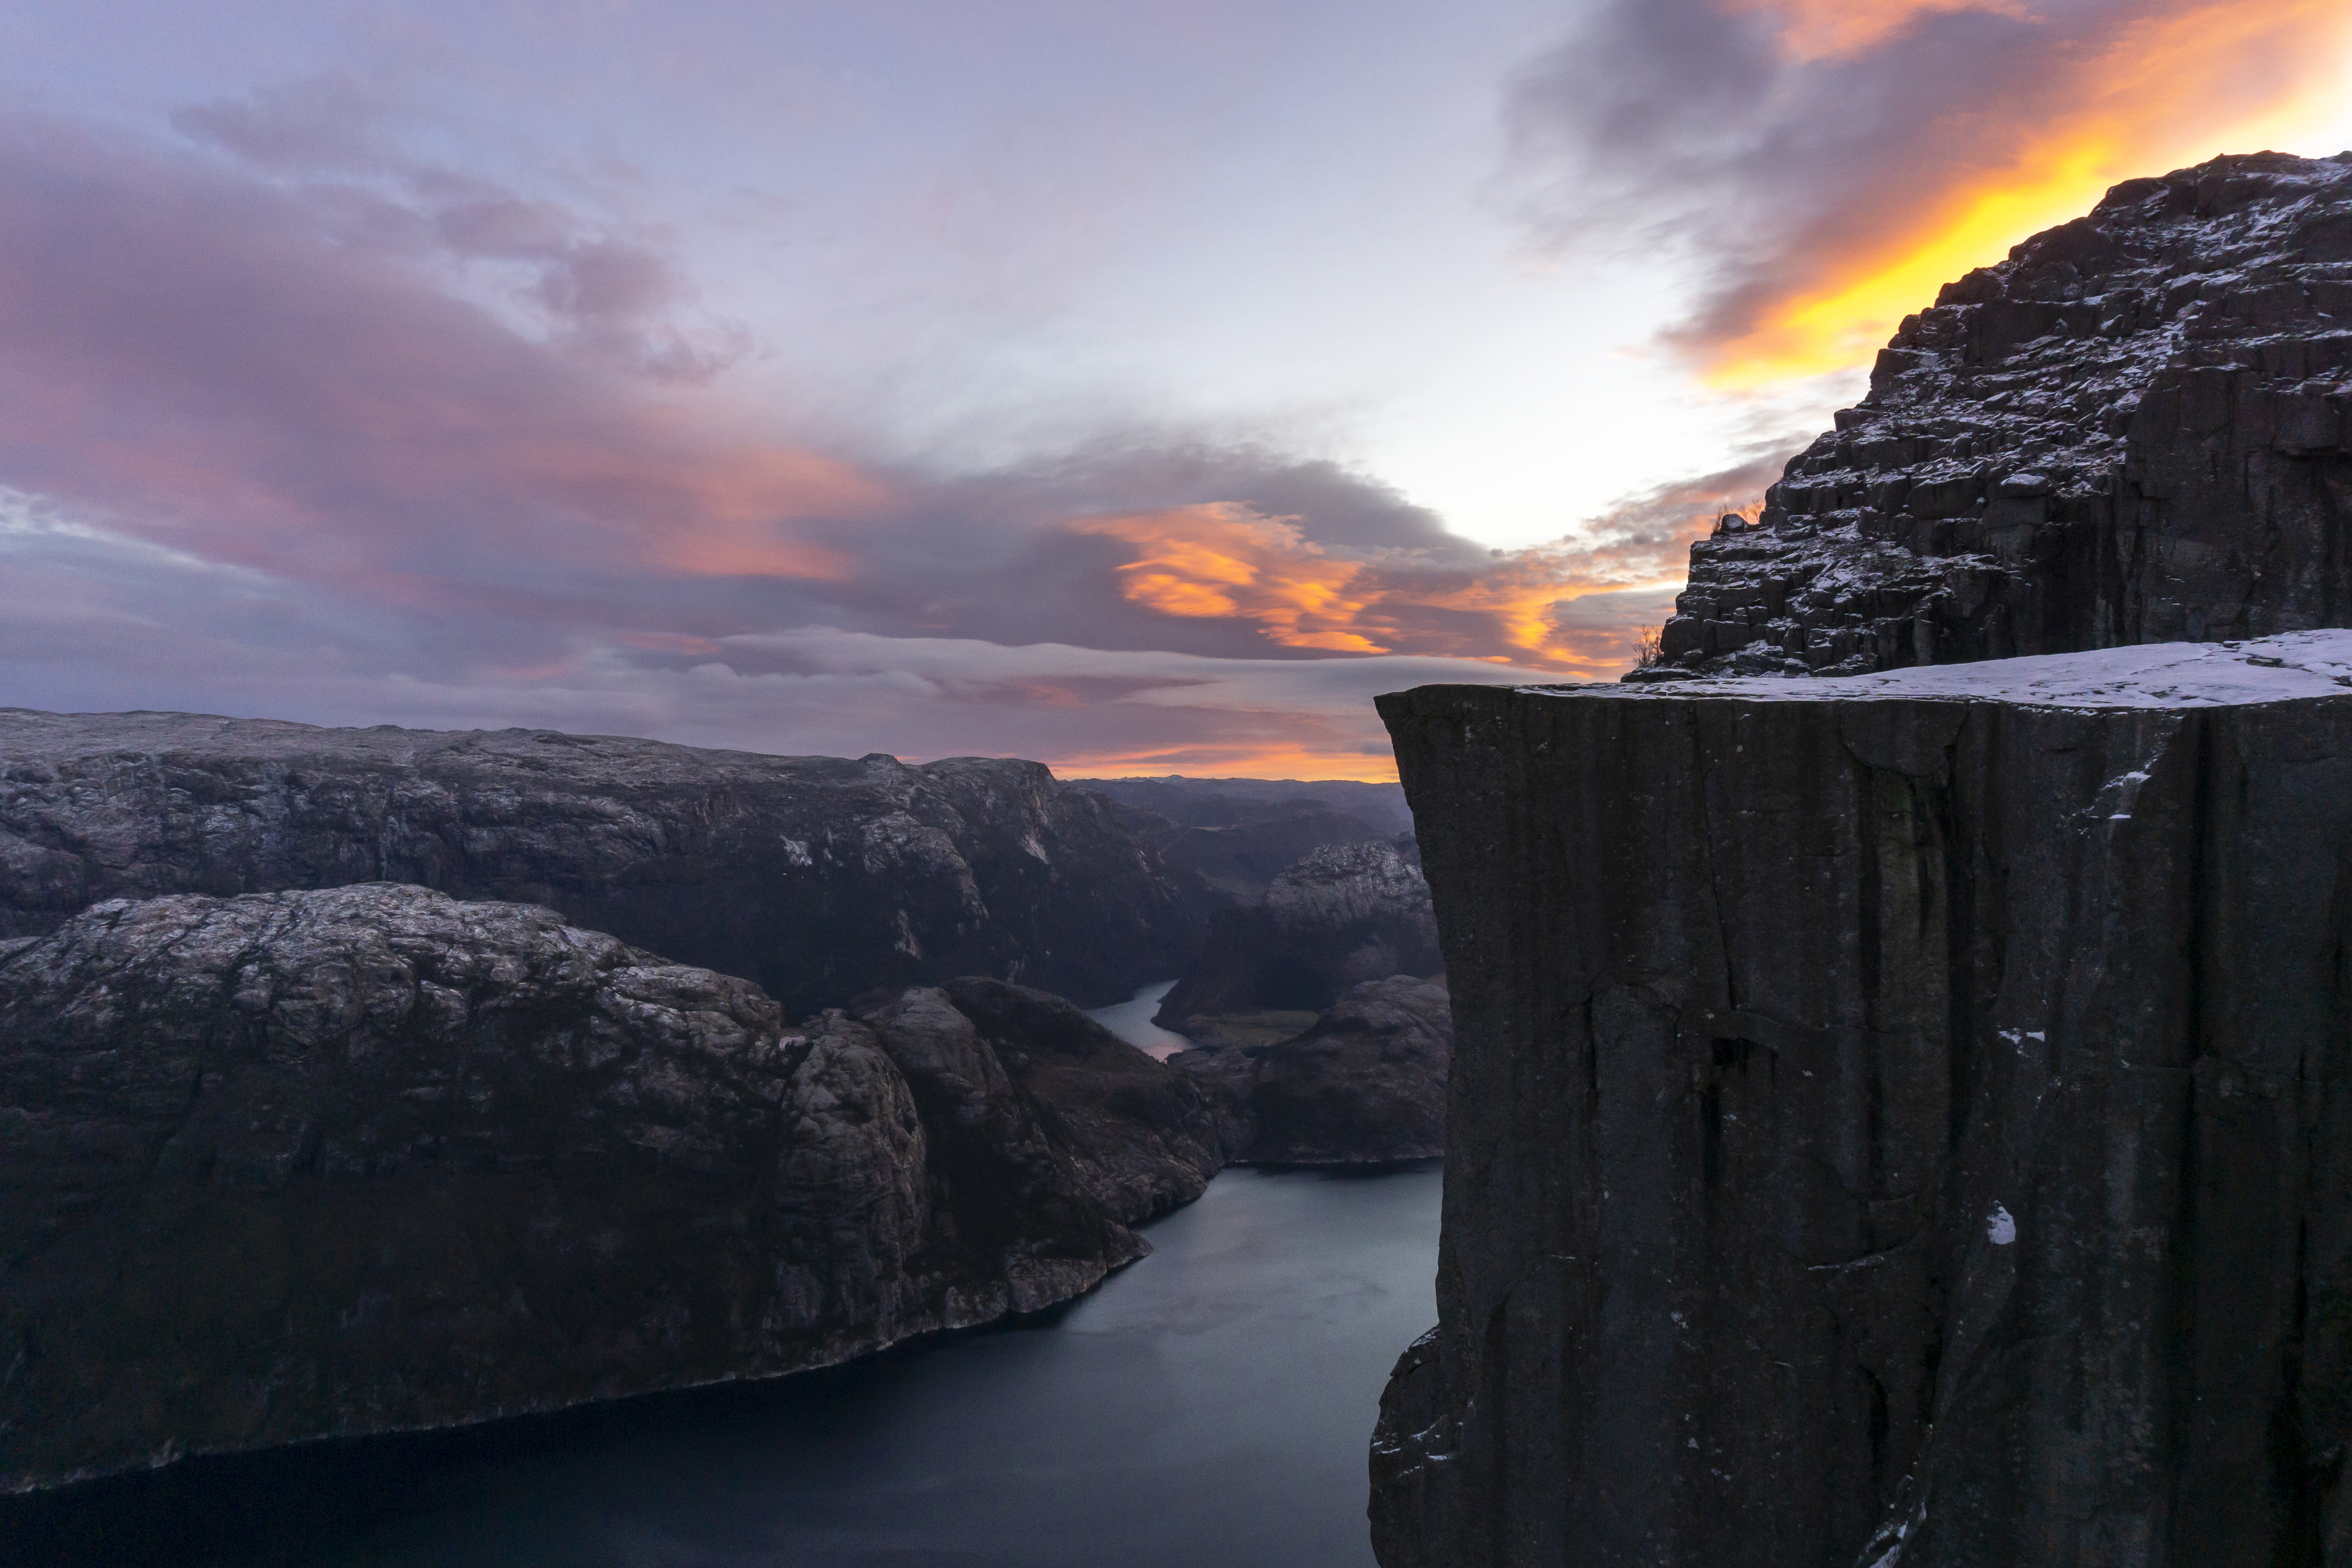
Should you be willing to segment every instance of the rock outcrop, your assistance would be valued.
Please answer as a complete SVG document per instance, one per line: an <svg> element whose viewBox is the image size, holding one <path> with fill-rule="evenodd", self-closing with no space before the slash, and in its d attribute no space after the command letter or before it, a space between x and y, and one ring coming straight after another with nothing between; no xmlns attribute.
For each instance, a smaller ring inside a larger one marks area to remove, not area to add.
<svg viewBox="0 0 2352 1568"><path fill-rule="evenodd" d="M1198 1038L1213 1035L1219 1016L1274 1010L1320 1012L1355 984L1396 974L1432 976L1443 969L1429 895L1410 834L1394 842L1334 846L1318 849L1275 877L1262 903L1218 914L1199 955L1162 1001L1155 1019L1161 1026Z"/></svg>
<svg viewBox="0 0 2352 1568"><path fill-rule="evenodd" d="M1452 1077L1437 1331L1399 1362L1372 1457L1374 1543L1385 1566L1702 1563L1762 1568L1982 1568L1989 1564L2221 1568L2352 1563L2352 633L2319 631L2235 645L2158 645L1811 682L1759 679L1551 689L1431 688L1381 699L1427 859L1459 1025Z"/></svg>
<svg viewBox="0 0 2352 1568"><path fill-rule="evenodd" d="M2352 153L2315 161L2267 153L2232 157L2115 187L2090 215L2022 242L2006 260L1945 287L1934 306L1906 319L1874 368L1868 395L1788 466L1754 527L1733 516L1692 549L1689 584L1660 637L1661 665L1633 679L1659 679L1675 672L1837 674L2148 642L2243 637L2352 622Z"/></svg>
<svg viewBox="0 0 2352 1568"><path fill-rule="evenodd" d="M1125 1042L1070 1002L1045 992L982 977L961 977L943 989L946 997L972 1025L1032 1106L1047 1136L1068 1155L1087 1189L1115 1215L1138 1225L1196 1198L1227 1160L1217 1134L1214 1108L1192 1080Z"/></svg>
<svg viewBox="0 0 2352 1568"><path fill-rule="evenodd" d="M174 1458L328 1436L422 1428L837 1362L917 1332L972 1323L1066 1300L1145 1250L953 1025L918 1043L902 1005L882 1043L837 1011L792 1030L778 1005L748 982L672 963L535 907L453 900L422 887L374 884L303 892L101 902L45 936L0 943L0 1491L22 1489Z"/></svg>
<svg viewBox="0 0 2352 1568"><path fill-rule="evenodd" d="M1221 1141L1232 1163L1335 1165L1374 1164L1432 1158L1444 1152L1445 1087L1454 1034L1449 1002L1444 984L1406 974L1358 984L1302 1034L1270 1046L1206 1047L1171 1057L1170 1066L1195 1077L1217 1106Z"/></svg>
<svg viewBox="0 0 2352 1568"><path fill-rule="evenodd" d="M222 895L387 880L424 884L461 898L532 902L673 958L753 979L795 1014L968 973L1019 978L1097 1004L1122 998L1197 942L1209 903L1196 882L1168 871L1102 795L1061 787L1040 763L960 758L913 767L879 754L856 761L770 756L541 731L483 732L353 730L165 713L65 715L0 709L0 936L42 933L99 900L184 892Z"/></svg>

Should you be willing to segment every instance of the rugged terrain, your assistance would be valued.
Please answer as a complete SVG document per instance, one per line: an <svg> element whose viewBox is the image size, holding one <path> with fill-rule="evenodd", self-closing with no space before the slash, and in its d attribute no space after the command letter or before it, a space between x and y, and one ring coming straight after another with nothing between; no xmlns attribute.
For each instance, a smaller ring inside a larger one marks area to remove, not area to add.
<svg viewBox="0 0 2352 1568"><path fill-rule="evenodd" d="M171 713L63 715L0 709L0 936L43 933L99 900L182 892L224 895L386 880L418 883L466 899L530 901L670 957L752 979L795 1014L971 973L1023 980L1095 1004L1120 998L1195 944L1211 900L1194 879L1169 870L1104 796L1060 786L1040 763L959 758L913 767L879 754L856 761L770 756L541 731L345 730Z"/></svg>
<svg viewBox="0 0 2352 1568"><path fill-rule="evenodd" d="M2235 156L2115 187L2090 215L2026 240L2004 261L1946 286L1934 305L1907 319L1876 363L1866 397L1789 465L1753 527L1733 517L1692 549L1689 584L1660 635L1661 664L1633 679L1677 673L1846 673L2156 641L2240 638L2352 621L2352 154L2315 161L2266 153Z"/></svg>
<svg viewBox="0 0 2352 1568"><path fill-rule="evenodd" d="M1222 1039L1221 1021L1252 1014L1318 1013L1358 983L1401 974L1428 977L1442 971L1434 919L1412 837L1395 841L1320 847L1276 875L1261 903L1224 910L1215 918L1200 952L1163 999L1155 1019L1160 1026L1210 1043Z"/></svg>
<svg viewBox="0 0 2352 1568"><path fill-rule="evenodd" d="M1276 875L1319 847L1387 840L1410 830L1410 816L1398 785L1347 782L1313 782L1169 778L1070 781L1076 786L1107 795L1134 814L1126 820L1171 867L1198 875L1215 892L1240 903L1262 902Z"/></svg>
<svg viewBox="0 0 2352 1568"><path fill-rule="evenodd" d="M1148 1104L1127 1124L1108 1113L1151 1075L1205 1127L1196 1090L1131 1049L1092 1090L1076 1064L1055 1092L1093 1118L1074 1138L1056 1102L1015 1089L994 1052L1064 1048L1012 1021L992 1048L934 992L909 993L871 1029L835 1011L789 1029L782 1008L750 982L678 965L529 905L456 901L425 888L378 883L316 891L100 902L44 936L0 943L0 1490L16 1490L210 1451L432 1426L833 1363L923 1331L980 1322L1067 1299L1147 1250L1104 1199L1141 1218L1148 1177L1186 1132Z"/></svg>
<svg viewBox="0 0 2352 1568"><path fill-rule="evenodd" d="M1968 1568L2022 1563L2210 1568L2352 1563L2352 632L2315 631L2240 644L2147 646L1824 680L1739 679L1540 689L1433 687L1381 699L1422 836L1460 1032L1453 1059L1437 1329L1399 1362L1372 1455L1374 1544L1385 1566L1709 1563L1719 1568Z"/></svg>
<svg viewBox="0 0 2352 1568"><path fill-rule="evenodd" d="M1366 1164L1432 1158L1444 1151L1445 1087L1454 1031L1449 1002L1444 984L1406 974L1357 984L1300 1035L1266 1046L1213 1046L1177 1054L1169 1065L1197 1079L1217 1106L1220 1141L1230 1162L1269 1164Z"/></svg>

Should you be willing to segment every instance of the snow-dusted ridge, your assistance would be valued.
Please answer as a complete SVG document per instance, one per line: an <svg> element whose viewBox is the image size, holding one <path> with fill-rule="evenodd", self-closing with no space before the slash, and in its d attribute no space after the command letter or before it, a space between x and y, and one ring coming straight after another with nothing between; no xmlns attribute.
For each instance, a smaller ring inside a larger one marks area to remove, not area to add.
<svg viewBox="0 0 2352 1568"><path fill-rule="evenodd" d="M1916 667L1874 674L1794 680L1778 677L1705 678L1638 685L1602 683L1519 688L1527 692L1639 700L1703 697L1781 702L1888 698L1990 700L2082 709L2233 706L2322 697L2352 699L2352 629L2327 628L2222 643L2170 642L1953 665Z"/></svg>

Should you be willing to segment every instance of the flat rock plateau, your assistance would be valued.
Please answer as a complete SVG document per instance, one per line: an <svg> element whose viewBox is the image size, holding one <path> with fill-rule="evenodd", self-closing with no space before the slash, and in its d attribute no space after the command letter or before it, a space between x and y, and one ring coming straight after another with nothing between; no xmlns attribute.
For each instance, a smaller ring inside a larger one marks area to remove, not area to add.
<svg viewBox="0 0 2352 1568"><path fill-rule="evenodd" d="M1437 1328L1403 1355L1385 1395L1372 1457L1374 1545L1384 1566L1709 1563L1723 1568L1970 1568L2019 1563L2203 1568L2352 1563L2352 631L2311 631L2230 645L2161 644L1822 680L1724 679L1543 689L1434 687L1383 698L1442 929L1455 1021Z"/></svg>
<svg viewBox="0 0 2352 1568"><path fill-rule="evenodd" d="M1196 943L1208 908L1197 881L1169 870L1105 796L1060 786L1041 763L958 758L912 767L890 758L786 758L546 731L466 731L347 729L173 713L58 714L0 709L0 936L45 933L94 901L184 892L226 895L387 880L431 886L458 898L531 902L672 958L751 979L795 1015L972 973L1041 985L1092 1005L1120 999Z"/></svg>
<svg viewBox="0 0 2352 1568"><path fill-rule="evenodd" d="M26 1490L207 1452L437 1426L835 1363L909 1336L1058 1303L1149 1250L1127 1226L1196 1195L1223 1161L1208 1102L1192 1080L1122 1044L1063 999L981 978L906 992L863 1021L830 1010L794 1028L751 982L677 964L533 906L456 900L421 886L376 883L298 892L107 900L0 951L0 1489Z"/></svg>
<svg viewBox="0 0 2352 1568"><path fill-rule="evenodd" d="M1933 306L1907 318L1874 366L1867 395L1789 465L1753 526L1734 516L1692 549L1688 584L1660 636L1661 664L1630 679L1660 679L1678 672L1841 674L2145 642L2249 637L2352 621L2352 154L2313 160L2262 153L2118 184L2088 216L2027 239L2004 261L1947 285Z"/></svg>

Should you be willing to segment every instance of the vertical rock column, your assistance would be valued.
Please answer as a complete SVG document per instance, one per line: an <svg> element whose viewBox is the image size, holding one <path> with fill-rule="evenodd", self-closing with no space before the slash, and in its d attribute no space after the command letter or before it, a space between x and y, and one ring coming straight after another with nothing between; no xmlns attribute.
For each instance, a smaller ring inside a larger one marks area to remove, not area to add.
<svg viewBox="0 0 2352 1568"><path fill-rule="evenodd" d="M2021 1563L2190 1568L2352 1563L2344 1468L2352 1324L2347 937L2352 931L2352 634L2315 633L2230 649L2169 645L1834 680L1549 689L1428 688L1383 699L1435 900L1456 1014L1437 1329L1400 1361L1373 1446L1373 1536L1383 1564L1972 1568Z"/></svg>

